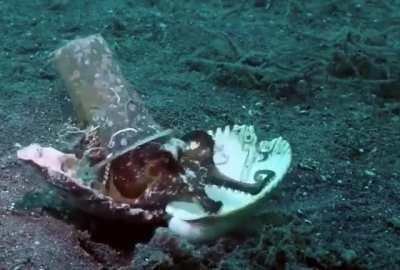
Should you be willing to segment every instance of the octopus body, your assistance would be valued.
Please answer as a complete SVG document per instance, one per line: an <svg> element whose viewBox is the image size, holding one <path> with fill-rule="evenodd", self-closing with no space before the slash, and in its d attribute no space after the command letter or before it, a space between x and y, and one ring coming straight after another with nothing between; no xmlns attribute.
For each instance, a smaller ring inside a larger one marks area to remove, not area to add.
<svg viewBox="0 0 400 270"><path fill-rule="evenodd" d="M176 151L166 150L161 142L154 141L143 145L115 159L105 171L105 194L113 198L115 202L127 203L133 206L149 210L162 210L169 202L176 200L197 201L207 212L216 213L222 206L222 202L213 200L206 195L205 185L217 185L247 193L255 194L261 191L265 184L273 175L272 171L254 184L245 183L231 179L219 172L213 161L214 149L214 141L210 135L202 131L194 131L181 138L181 146Z"/></svg>
<svg viewBox="0 0 400 270"><path fill-rule="evenodd" d="M220 203L212 200L202 191L195 187L198 185L191 179L196 177L188 173L185 167L168 151L161 149L161 144L154 142L144 145L119 157L113 161L107 172L108 176L105 183L105 194L111 197L115 202L128 203L133 207L137 207L149 210L163 210L168 203L173 200L180 199L191 201L197 200L208 211L215 212L221 207Z"/></svg>

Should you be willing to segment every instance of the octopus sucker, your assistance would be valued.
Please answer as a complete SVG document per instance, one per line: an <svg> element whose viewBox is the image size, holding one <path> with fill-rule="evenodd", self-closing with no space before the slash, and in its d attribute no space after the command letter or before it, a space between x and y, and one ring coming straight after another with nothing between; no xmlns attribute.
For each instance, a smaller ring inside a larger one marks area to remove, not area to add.
<svg viewBox="0 0 400 270"><path fill-rule="evenodd" d="M175 131L163 128L152 116L134 88L124 77L107 44L99 34L71 41L53 55L58 73L64 83L79 121L73 130L83 138L66 153L36 144L18 150L17 158L30 162L43 169L47 181L65 194L81 209L94 215L109 219L158 224L162 221L167 222L171 231L194 240L215 238L239 226L243 218L250 216L257 205L281 182L291 163L291 149L289 143L281 138L259 142L253 125L239 125L220 127L210 131L195 130L189 132L181 131L182 137L175 136Z"/></svg>

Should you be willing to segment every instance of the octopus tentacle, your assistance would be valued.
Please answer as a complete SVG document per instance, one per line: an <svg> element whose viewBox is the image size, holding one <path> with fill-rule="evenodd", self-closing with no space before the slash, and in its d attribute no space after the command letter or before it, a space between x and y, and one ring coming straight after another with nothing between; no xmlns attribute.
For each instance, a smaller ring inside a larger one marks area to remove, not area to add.
<svg viewBox="0 0 400 270"><path fill-rule="evenodd" d="M220 186L234 190L239 191L253 195L257 195L265 186L275 175L274 171L268 170L263 170L256 173L255 178L256 178L254 183L249 183L241 181L236 180L224 175L215 167L210 168L209 174L206 179L207 183L215 185Z"/></svg>
<svg viewBox="0 0 400 270"><path fill-rule="evenodd" d="M181 138L189 145L184 153L181 161L183 165L190 168L197 176L197 181L195 181L190 185L193 187L200 187L195 190L195 194L201 194L204 190L204 185L209 184L223 187L253 195L258 194L275 175L274 171L267 170L263 170L256 173L253 179L255 183L251 183L233 179L221 173L216 166L213 159L214 155L214 148L215 144L213 139L210 135L203 131L198 130L196 131L192 131Z"/></svg>
<svg viewBox="0 0 400 270"><path fill-rule="evenodd" d="M210 213L215 213L219 211L219 210L222 206L222 202L220 201L216 201L210 198L206 193L204 188L206 183L202 180L207 177L207 172L203 172L199 170L195 173L197 177L187 177L186 180L190 188L190 190L203 208L205 210Z"/></svg>

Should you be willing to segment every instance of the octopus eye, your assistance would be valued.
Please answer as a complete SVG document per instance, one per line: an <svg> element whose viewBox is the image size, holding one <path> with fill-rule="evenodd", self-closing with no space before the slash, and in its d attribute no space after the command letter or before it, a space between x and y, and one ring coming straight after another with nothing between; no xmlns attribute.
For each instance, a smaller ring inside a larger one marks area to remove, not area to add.
<svg viewBox="0 0 400 270"><path fill-rule="evenodd" d="M200 143L195 141L191 141L189 145L189 148L192 150L194 150L200 147Z"/></svg>
<svg viewBox="0 0 400 270"><path fill-rule="evenodd" d="M212 137L207 133L203 131L198 130L187 133L181 139L189 145L189 149L194 150L199 148L208 148L213 149L214 147L214 141Z"/></svg>

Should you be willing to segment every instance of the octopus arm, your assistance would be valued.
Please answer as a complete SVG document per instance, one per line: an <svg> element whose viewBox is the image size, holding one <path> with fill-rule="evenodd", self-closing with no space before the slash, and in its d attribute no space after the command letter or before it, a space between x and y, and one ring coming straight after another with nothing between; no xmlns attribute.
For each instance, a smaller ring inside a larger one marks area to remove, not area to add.
<svg viewBox="0 0 400 270"><path fill-rule="evenodd" d="M256 182L250 183L233 179L221 173L218 169L214 167L214 168L210 169L210 172L206 180L207 183L228 188L230 189L239 191L253 195L256 195L262 191L262 190L275 175L274 171L266 170L260 171L255 174Z"/></svg>

